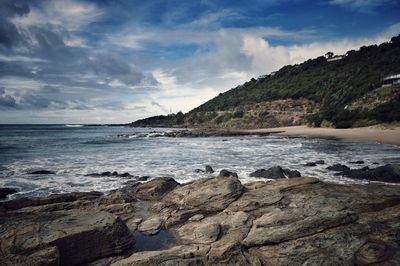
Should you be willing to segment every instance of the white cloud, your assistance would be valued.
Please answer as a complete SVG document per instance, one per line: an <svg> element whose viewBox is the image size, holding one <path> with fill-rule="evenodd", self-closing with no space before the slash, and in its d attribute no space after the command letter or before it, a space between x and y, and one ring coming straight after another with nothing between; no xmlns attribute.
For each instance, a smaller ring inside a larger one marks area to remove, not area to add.
<svg viewBox="0 0 400 266"><path fill-rule="evenodd" d="M50 24L62 27L70 31L74 31L78 30L82 27L91 23L103 16L104 12L94 4L85 2L81 2L74 0L53 0L49 1L43 1L41 9L32 7L29 13L25 16L13 18L13 21L18 25L37 25Z"/></svg>
<svg viewBox="0 0 400 266"><path fill-rule="evenodd" d="M389 4L393 2L392 0L332 0L328 2L332 5L337 5L352 9L352 10L356 10L360 11L369 12L376 8L380 6L383 6Z"/></svg>

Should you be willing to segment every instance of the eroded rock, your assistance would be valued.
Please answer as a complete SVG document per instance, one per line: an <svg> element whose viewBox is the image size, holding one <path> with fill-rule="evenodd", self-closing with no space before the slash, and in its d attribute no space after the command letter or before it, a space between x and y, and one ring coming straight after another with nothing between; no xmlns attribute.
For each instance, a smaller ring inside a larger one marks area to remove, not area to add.
<svg viewBox="0 0 400 266"><path fill-rule="evenodd" d="M62 265L74 265L89 262L95 259L120 253L129 248L133 242L132 236L125 224L118 217L104 212L75 210L57 211L49 213L34 214L27 214L21 213L0 218L0 235L3 260L11 264L17 263L19 257L31 257L41 261L48 260L48 262L57 261Z"/></svg>
<svg viewBox="0 0 400 266"><path fill-rule="evenodd" d="M243 192L243 187L239 180L235 177L230 176L228 177L221 177L202 179L185 184L169 193L164 200L169 203L175 204L184 208L194 208L210 212L220 211L227 207L230 203L236 200Z"/></svg>

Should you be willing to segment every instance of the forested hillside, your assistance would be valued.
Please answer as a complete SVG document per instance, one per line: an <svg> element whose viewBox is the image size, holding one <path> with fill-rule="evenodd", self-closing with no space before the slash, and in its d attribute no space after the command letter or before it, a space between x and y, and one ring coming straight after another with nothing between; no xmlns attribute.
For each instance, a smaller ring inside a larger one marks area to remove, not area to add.
<svg viewBox="0 0 400 266"><path fill-rule="evenodd" d="M295 125L308 123L317 126L325 126L346 127L367 125L384 122L400 121L400 87L381 87L382 79L387 76L400 73L400 36L392 38L390 42L378 45L364 46L357 50L348 51L342 58L322 56L297 65L285 66L273 74L257 79L253 79L216 97L187 113L174 115L154 117L132 123L133 126L157 125L174 126L207 126L230 127L247 127L251 128Z"/></svg>

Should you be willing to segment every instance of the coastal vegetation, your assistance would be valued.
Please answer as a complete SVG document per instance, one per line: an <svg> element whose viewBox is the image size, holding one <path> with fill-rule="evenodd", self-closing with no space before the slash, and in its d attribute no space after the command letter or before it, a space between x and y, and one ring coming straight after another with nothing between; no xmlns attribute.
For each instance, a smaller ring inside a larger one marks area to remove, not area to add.
<svg viewBox="0 0 400 266"><path fill-rule="evenodd" d="M338 128L346 128L356 126L366 126L379 123L386 123L400 120L400 87L382 87L382 80L387 76L400 73L400 35L387 42L379 45L364 46L357 50L352 50L339 57L335 57L331 54L308 60L300 64L285 66L275 72L247 82L223 93L185 114L181 112L164 116L156 116L132 122L130 126L211 126L218 127L251 128L284 126L306 124L314 126L332 126Z"/></svg>

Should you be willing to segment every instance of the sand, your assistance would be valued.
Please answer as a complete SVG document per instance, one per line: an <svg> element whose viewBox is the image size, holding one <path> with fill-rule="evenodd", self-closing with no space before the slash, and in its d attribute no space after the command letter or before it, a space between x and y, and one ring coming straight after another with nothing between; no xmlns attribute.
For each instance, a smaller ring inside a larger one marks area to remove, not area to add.
<svg viewBox="0 0 400 266"><path fill-rule="evenodd" d="M294 137L319 138L329 138L341 140L356 141L371 141L380 143L389 144L400 146L400 127L385 128L373 127L354 128L346 129L320 128L313 128L305 126L295 126L291 127L269 128L265 129L247 130L250 132L271 132L271 134L276 135Z"/></svg>

